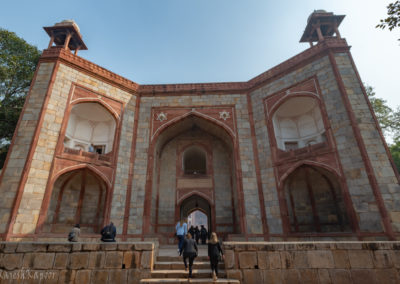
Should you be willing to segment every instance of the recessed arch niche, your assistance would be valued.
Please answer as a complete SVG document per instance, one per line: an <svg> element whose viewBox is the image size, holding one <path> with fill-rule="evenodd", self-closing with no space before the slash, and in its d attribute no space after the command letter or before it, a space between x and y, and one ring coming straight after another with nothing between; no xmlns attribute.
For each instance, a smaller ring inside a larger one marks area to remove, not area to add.
<svg viewBox="0 0 400 284"><path fill-rule="evenodd" d="M325 141L325 128L322 117L320 108L317 99L307 96L300 96L287 99L273 114L273 125L276 142L279 149L286 150L292 150L319 143Z"/></svg>
<svg viewBox="0 0 400 284"><path fill-rule="evenodd" d="M90 145L94 146L94 151L100 154L107 154L113 150L113 145L116 129L116 121L114 116L103 106L99 103L93 102L85 102L83 103L75 104L72 108L70 114L65 134L64 143L65 147L79 150L88 151L90 150Z"/></svg>
<svg viewBox="0 0 400 284"><path fill-rule="evenodd" d="M341 187L337 177L325 168L307 165L302 165L293 171L285 180L283 186L288 209L288 214L291 233L332 232L351 232L350 224L342 193Z"/></svg>

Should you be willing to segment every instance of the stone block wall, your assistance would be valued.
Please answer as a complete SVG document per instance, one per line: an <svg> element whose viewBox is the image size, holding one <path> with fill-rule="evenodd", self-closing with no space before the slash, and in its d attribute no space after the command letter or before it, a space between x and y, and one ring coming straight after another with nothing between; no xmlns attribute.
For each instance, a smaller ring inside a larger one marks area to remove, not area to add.
<svg viewBox="0 0 400 284"><path fill-rule="evenodd" d="M8 158L7 168L3 168L0 190L2 197L0 201L0 232L5 232L7 223L9 219L14 201L18 188L20 179L30 150L30 146L34 137L35 130L37 126L43 103L45 99L47 90L49 86L54 67L54 63L41 63L37 68L35 77L32 82L32 85L29 96L26 101L20 120L19 127L14 135L13 143L10 154ZM50 170L51 162L41 160L32 162L32 166L36 166L39 171ZM23 207L36 206L36 200L26 200ZM34 214L24 215L28 222L33 222L35 218Z"/></svg>
<svg viewBox="0 0 400 284"><path fill-rule="evenodd" d="M149 278L150 274L158 248L158 243L154 242L105 243L30 243L22 242L18 243L6 242L0 242L0 275L1 283L139 283L141 278Z"/></svg>
<svg viewBox="0 0 400 284"><path fill-rule="evenodd" d="M400 283L400 242L288 242L284 243L262 242L224 242L223 247L225 255L225 267L228 278L238 279L243 283L352 283Z"/></svg>

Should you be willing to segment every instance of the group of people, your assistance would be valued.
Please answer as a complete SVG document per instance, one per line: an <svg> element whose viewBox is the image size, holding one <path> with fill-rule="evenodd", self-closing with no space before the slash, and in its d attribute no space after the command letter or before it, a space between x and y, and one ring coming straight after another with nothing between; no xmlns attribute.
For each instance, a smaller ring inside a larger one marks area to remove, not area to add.
<svg viewBox="0 0 400 284"><path fill-rule="evenodd" d="M186 271L189 271L189 278L192 278L192 268L194 261L198 254L198 249L199 239L201 239L201 244L208 244L208 256L212 273L213 280L216 281L218 273L218 265L220 258L224 258L224 255L216 233L212 232L209 238L207 230L202 224L200 231L198 226L194 227L192 226L188 231L186 220L180 220L176 226L176 235L178 239L178 249L179 255L183 256L183 260ZM101 231L101 241L106 242L115 242L116 232L116 228L112 222L110 224L105 226ZM68 241L73 242L78 242L80 235L80 225L76 224L68 235ZM207 243L207 238L209 239Z"/></svg>
<svg viewBox="0 0 400 284"><path fill-rule="evenodd" d="M115 242L116 232L116 228L113 223L112 221L111 223L107 225L102 229L100 233L101 235L101 241L106 242ZM76 224L70 232L69 231L68 237L68 241L73 242L77 242L79 241L80 233L80 224Z"/></svg>
<svg viewBox="0 0 400 284"><path fill-rule="evenodd" d="M191 227L188 232L187 228L187 224L184 219L177 223L176 228L176 235L178 239L178 249L179 255L183 256L183 260L186 271L189 270L189 278L192 278L192 268L194 261L198 254L198 242L201 237L202 244L206 244L206 240L208 236L208 232L202 224L200 229ZM218 264L221 257L224 258L224 255L216 233L212 232L208 241L208 257L210 264L213 280L216 281L218 273Z"/></svg>
<svg viewBox="0 0 400 284"><path fill-rule="evenodd" d="M206 241L208 237L208 233L206 227L205 229L204 225L201 225L201 226L200 230L197 225L196 227L193 226L192 225L188 231L193 239L195 239L196 243L199 244L199 240L201 239L201 244L206 244Z"/></svg>

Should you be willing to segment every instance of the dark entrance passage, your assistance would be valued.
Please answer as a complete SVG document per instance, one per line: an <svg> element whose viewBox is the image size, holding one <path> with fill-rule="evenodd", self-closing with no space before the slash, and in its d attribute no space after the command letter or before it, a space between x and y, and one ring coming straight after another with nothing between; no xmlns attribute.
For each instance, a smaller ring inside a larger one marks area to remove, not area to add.
<svg viewBox="0 0 400 284"><path fill-rule="evenodd" d="M204 219L206 223L197 224L200 229L200 225L204 225L208 231L209 229L207 228L212 228L211 215L211 208L209 202L205 199L197 195L192 195L186 199L181 203L180 210L180 218L188 218L189 220L189 216L193 217L194 216L204 216L203 221Z"/></svg>

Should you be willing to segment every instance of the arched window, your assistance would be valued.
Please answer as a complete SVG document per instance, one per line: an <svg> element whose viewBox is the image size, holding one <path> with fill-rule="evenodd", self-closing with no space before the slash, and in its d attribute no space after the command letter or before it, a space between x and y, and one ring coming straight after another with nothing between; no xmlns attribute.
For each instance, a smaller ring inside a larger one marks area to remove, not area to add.
<svg viewBox="0 0 400 284"><path fill-rule="evenodd" d="M350 228L342 196L340 186L334 175L322 168L314 167L303 165L295 170L284 182L285 195L288 207L291 232L334 232L349 231Z"/></svg>
<svg viewBox="0 0 400 284"><path fill-rule="evenodd" d="M114 138L115 134L116 124L115 120L108 110L98 103L82 103L73 106L69 119L65 135L64 144L65 147L92 152L96 152L100 154L105 154L112 151Z"/></svg>
<svg viewBox="0 0 400 284"><path fill-rule="evenodd" d="M297 97L288 100L279 107L274 114L273 119L274 132L278 148L284 150L291 150L322 142L324 141L324 134L325 130L320 109L316 100L309 97Z"/></svg>
<svg viewBox="0 0 400 284"><path fill-rule="evenodd" d="M183 158L183 165L184 173L187 174L194 175L203 174L203 175L207 173L206 164L206 154L202 148L196 146L192 146L188 148L184 151Z"/></svg>

